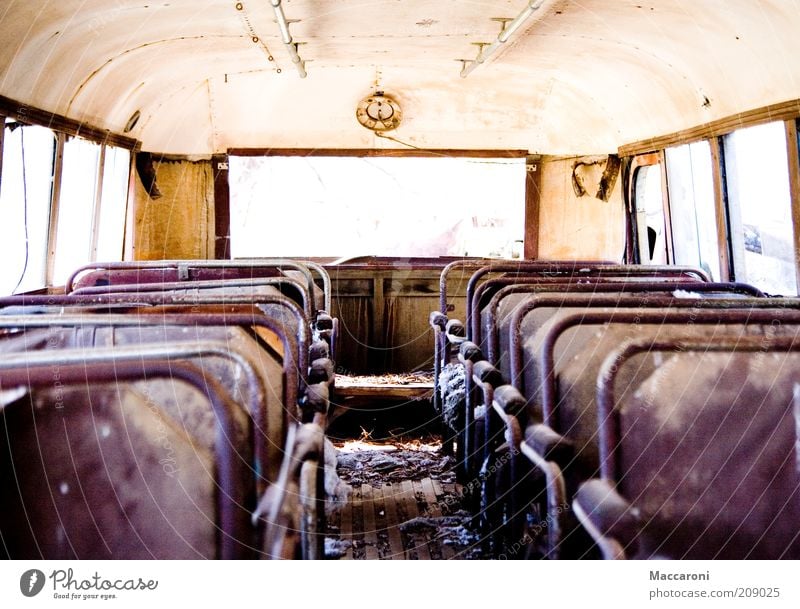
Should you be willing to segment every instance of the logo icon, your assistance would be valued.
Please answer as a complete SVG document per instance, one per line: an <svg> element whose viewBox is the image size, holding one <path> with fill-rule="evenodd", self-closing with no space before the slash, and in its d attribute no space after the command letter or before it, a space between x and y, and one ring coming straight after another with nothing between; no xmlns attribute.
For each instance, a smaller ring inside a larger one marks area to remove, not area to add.
<svg viewBox="0 0 800 609"><path fill-rule="evenodd" d="M23 595L27 597L33 597L39 594L42 590L45 584L45 576L43 572L37 569L31 569L22 574L20 581L20 589Z"/></svg>

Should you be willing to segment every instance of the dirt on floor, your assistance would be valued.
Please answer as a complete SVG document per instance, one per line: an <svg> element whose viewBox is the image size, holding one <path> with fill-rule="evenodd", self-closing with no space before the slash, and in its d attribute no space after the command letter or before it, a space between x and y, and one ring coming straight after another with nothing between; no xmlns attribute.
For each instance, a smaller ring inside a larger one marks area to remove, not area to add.
<svg viewBox="0 0 800 609"><path fill-rule="evenodd" d="M434 378L433 372L421 371L416 372L402 373L390 373L378 375L352 375L336 374L336 386L348 387L353 386L386 386L399 385L401 386L423 384L433 384Z"/></svg>
<svg viewBox="0 0 800 609"><path fill-rule="evenodd" d="M377 496L389 497L388 490L413 480L415 492L412 500L397 503L395 522L376 523L377 529L370 542L370 535L356 529L357 513L353 513L353 534L341 535L341 513L330 519L326 551L329 558L389 558L397 554L397 546L390 548L391 527L401 536L405 558L460 559L484 558L484 553L472 514L466 510L460 487L455 483L454 458L442 454L440 438L399 438L392 442L372 442L367 436L362 439L335 443L337 450L337 472L341 479L355 489L352 499L359 503L363 484L376 489ZM376 515L381 521L391 506L375 503ZM435 497L420 491L423 487L435 490Z"/></svg>
<svg viewBox="0 0 800 609"><path fill-rule="evenodd" d="M337 449L338 473L343 481L354 486L368 484L377 487L389 482L430 478L449 483L456 481L453 469L455 462L452 457L441 454L441 442L437 440L401 440L391 443L376 443L365 440L334 443Z"/></svg>

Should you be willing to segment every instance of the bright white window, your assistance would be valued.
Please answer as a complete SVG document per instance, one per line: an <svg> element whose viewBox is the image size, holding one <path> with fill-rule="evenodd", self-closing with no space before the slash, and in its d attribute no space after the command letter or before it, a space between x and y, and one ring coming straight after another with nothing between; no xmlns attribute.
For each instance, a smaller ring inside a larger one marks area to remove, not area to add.
<svg viewBox="0 0 800 609"><path fill-rule="evenodd" d="M733 258L736 279L752 284L771 294L797 295L787 150L784 123L777 122L739 130L725 137L725 153Z"/></svg>
<svg viewBox="0 0 800 609"><path fill-rule="evenodd" d="M414 256L509 256L520 251L524 233L525 159L444 158L268 157L230 157L231 218L231 244L233 257L264 256L323 256L342 257L368 255L409 257Z"/></svg>
<svg viewBox="0 0 800 609"><path fill-rule="evenodd" d="M62 285L73 270L91 260L92 227L98 180L98 169L101 145L79 138L71 138L66 143L64 151L58 221L53 284Z"/></svg>
<svg viewBox="0 0 800 609"><path fill-rule="evenodd" d="M4 134L2 174L0 181L0 257L0 295L6 295L39 289L45 286L48 232L51 203L55 136L51 130L36 126L21 126L15 123L7 123Z"/></svg>
<svg viewBox="0 0 800 609"><path fill-rule="evenodd" d="M720 267L714 193L711 151L709 141L701 141L695 143L667 149L666 154L667 173L674 259L675 264L703 268L716 280L720 280Z"/></svg>
<svg viewBox="0 0 800 609"><path fill-rule="evenodd" d="M640 259L643 264L658 265L663 265L667 263L667 252L665 223L663 201L661 164L643 166L637 169L635 176L635 199Z"/></svg>
<svg viewBox="0 0 800 609"><path fill-rule="evenodd" d="M120 261L123 257L123 246L129 181L130 153L127 149L107 146L105 153L101 205L97 238L97 249L95 259L99 261Z"/></svg>

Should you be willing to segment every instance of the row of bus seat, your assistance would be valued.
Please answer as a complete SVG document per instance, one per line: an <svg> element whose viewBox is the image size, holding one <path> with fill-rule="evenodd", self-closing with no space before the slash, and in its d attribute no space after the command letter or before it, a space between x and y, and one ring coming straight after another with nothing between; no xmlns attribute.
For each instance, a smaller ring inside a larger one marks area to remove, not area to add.
<svg viewBox="0 0 800 609"><path fill-rule="evenodd" d="M800 427L800 299L769 297L747 284L715 283L700 269L617 265L593 262L523 262L515 264L466 261L449 265L442 273L440 310L430 314L435 336L437 405L457 436L459 473L490 549L510 557L579 558L797 558L800 554L800 445L797 440ZM448 318L448 288L457 279L466 285L466 322Z"/></svg>
<svg viewBox="0 0 800 609"><path fill-rule="evenodd" d="M333 370L336 324L324 308L330 304L330 281L321 266L291 260L181 261L96 265L75 271L63 293L0 298L0 484L3 509L0 518L0 548L7 559L195 558L317 558L323 556L325 508L324 428Z"/></svg>

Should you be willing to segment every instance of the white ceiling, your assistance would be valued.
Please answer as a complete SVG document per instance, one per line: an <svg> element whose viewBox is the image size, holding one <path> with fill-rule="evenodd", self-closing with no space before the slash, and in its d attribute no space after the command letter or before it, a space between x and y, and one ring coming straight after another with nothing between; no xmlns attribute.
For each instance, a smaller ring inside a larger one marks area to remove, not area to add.
<svg viewBox="0 0 800 609"><path fill-rule="evenodd" d="M420 148L513 148L548 154L590 154L614 151L620 145L690 127L750 109L800 97L800 0L549 0L502 49L465 79L459 78L460 59L474 58L478 49L471 43L492 41L500 30L495 17L514 17L527 5L526 0L283 0L292 33L307 64L308 78L300 79L284 49L269 0L244 0L240 11L233 0L171 0L167 2L120 0L1 0L0 13L0 94L120 133L136 109L143 116L131 134L149 151L202 156L232 147L394 148L402 145L376 137L354 120L357 101L378 89L394 95L402 105L405 120L391 136Z"/></svg>

